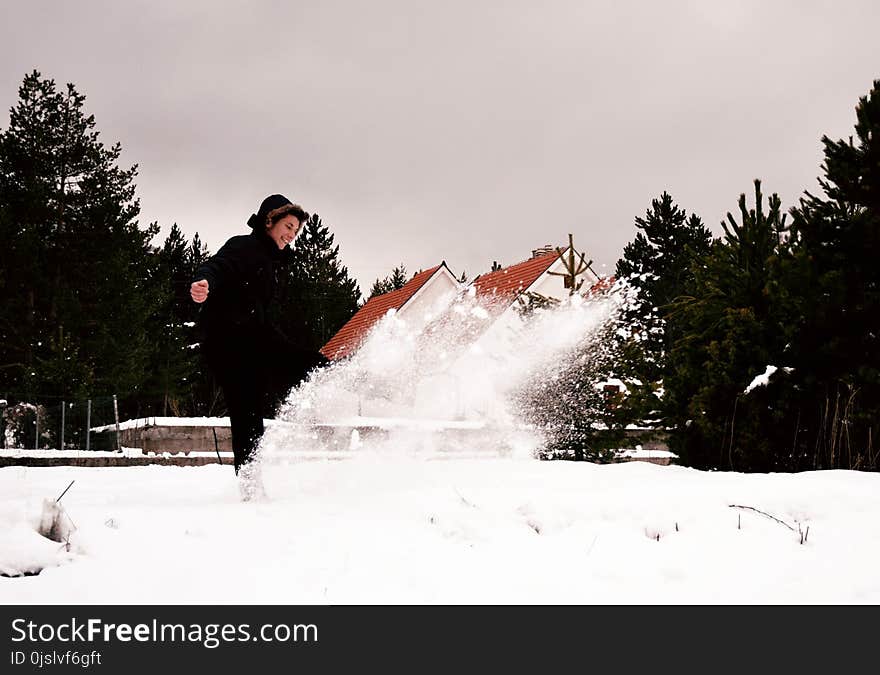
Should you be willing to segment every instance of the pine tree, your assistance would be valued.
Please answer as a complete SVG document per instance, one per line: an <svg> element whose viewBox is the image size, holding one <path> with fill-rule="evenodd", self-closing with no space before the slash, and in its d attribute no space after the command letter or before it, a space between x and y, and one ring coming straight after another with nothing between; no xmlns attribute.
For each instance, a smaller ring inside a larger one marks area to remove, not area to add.
<svg viewBox="0 0 880 675"><path fill-rule="evenodd" d="M286 333L296 322L296 314L300 315L310 330L313 343L310 348L321 348L357 310L360 293L356 280L352 279L339 257L339 246L334 244L334 236L322 222L319 214L312 214L297 238L293 252L293 262L282 279L279 297L277 323Z"/></svg>
<svg viewBox="0 0 880 675"><path fill-rule="evenodd" d="M156 298L162 302L151 321L150 328L153 335L154 352L148 379L143 392L142 405L147 405L148 399L152 399L152 413L166 416L171 414L181 415L190 410L194 387L198 386L199 364L199 353L194 349L195 343L194 323L196 318L197 308L190 298L189 289L195 267L192 262L193 244L187 241L176 222L158 253L158 278L164 282L155 290ZM196 236L194 240L196 250L201 252L201 245Z"/></svg>
<svg viewBox="0 0 880 675"><path fill-rule="evenodd" d="M801 396L798 441L792 451L810 468L880 468L880 453L875 449L880 428L880 237L880 80L875 80L871 91L859 100L856 110L855 139L834 141L823 135L824 155L821 197L807 192L793 211L792 237L799 247L791 266L799 291L789 301L798 338L792 341L792 359Z"/></svg>
<svg viewBox="0 0 880 675"><path fill-rule="evenodd" d="M377 278L374 282L368 299L379 295L383 295L389 292L401 289L408 282L406 268L402 263L393 269L390 275L381 280Z"/></svg>
<svg viewBox="0 0 880 675"><path fill-rule="evenodd" d="M768 411L766 405L757 404L760 396L746 396L744 392L755 376L786 358L785 349L788 334L779 305L772 301L772 289L780 277L780 258L790 256L780 198L775 193L768 200L769 212L764 210L760 181L755 180L755 209L748 209L744 193L739 198L740 222L729 213L723 223L724 237L712 244L710 251L693 269L693 279L686 287L686 297L679 301L673 320L678 337L669 355L666 396L671 422L675 427L670 446L691 466L752 470L781 469L784 465L766 430L779 422L780 411Z"/></svg>
<svg viewBox="0 0 880 675"><path fill-rule="evenodd" d="M402 289L408 280L405 266L402 264L393 269L389 279L392 290L397 290Z"/></svg>
<svg viewBox="0 0 880 675"><path fill-rule="evenodd" d="M622 311L622 326L609 338L617 342L618 355L617 374L628 386L628 395L619 403L619 414L630 418L627 422L643 426L664 426L669 411L664 410L664 381L668 375L667 358L671 345L679 337L672 319L675 301L684 293L686 284L692 277L691 266L707 253L712 236L697 215L689 215L676 205L669 193L663 192L659 198L653 200L644 218L636 217L637 236L625 247L623 257L617 262L616 275L628 284L628 299Z"/></svg>
<svg viewBox="0 0 880 675"><path fill-rule="evenodd" d="M151 291L156 281L155 252L149 242L159 229L154 223L142 230L135 219L140 211L133 182L138 167L119 168L120 144L104 147L95 128L94 117L84 112L85 97L71 84L59 92L54 82L33 71L24 78L17 103L11 110L9 127L0 134L0 209L4 214L4 238L10 264L6 283L10 294L3 325L11 339L2 349L3 372L11 386L31 392L70 395L73 390L85 389L103 394L136 392L143 381L152 346L145 328L156 307ZM64 371L49 365L70 360ZM17 316L17 326L11 327L9 316ZM64 382L56 380L63 371Z"/></svg>
<svg viewBox="0 0 880 675"><path fill-rule="evenodd" d="M708 253L711 235L698 216L693 214L689 217L685 211L677 206L668 192L663 192L659 199L654 199L644 218L637 217L634 222L639 231L633 241L625 246L623 257L617 263L616 272L617 278L624 278L636 289L636 300L627 312L631 327L631 333L637 344L628 347L636 360L643 361L638 369L640 378L646 382L662 380L665 355L677 337L668 322L675 300L683 294L686 285L692 277L692 263Z"/></svg>
<svg viewBox="0 0 880 675"><path fill-rule="evenodd" d="M193 274L202 264L206 260L210 257L210 253L206 246L201 240L199 233L197 231L194 235L187 252L187 263L191 269Z"/></svg>
<svg viewBox="0 0 880 675"><path fill-rule="evenodd" d="M672 444L686 462L695 466L767 471L824 468L880 468L880 455L876 448L880 416L880 272L876 263L880 244L880 82L875 82L872 91L858 102L856 130L858 142L823 139L825 158L820 197L808 192L792 212L792 226L787 229L777 196L770 197L770 212L763 212L760 185L756 183L756 209L748 210L741 196L739 223L730 216L724 225L725 236L694 270L694 279L673 318L681 333L670 355L673 375L667 379L668 397L677 428ZM747 385L769 365L777 368L767 384L747 391Z"/></svg>
<svg viewBox="0 0 880 675"><path fill-rule="evenodd" d="M196 329L198 308L189 296L189 285L197 269L210 257L210 253L196 232L186 252L185 261L187 273L186 285L184 291L186 295L183 301L179 316L184 319L184 324L188 330L189 342L187 348L193 350L196 358L195 369L191 377L191 385L189 393L189 410L196 415L217 415L216 407L222 396L220 388L207 364L203 351L195 346L202 337Z"/></svg>
<svg viewBox="0 0 880 675"><path fill-rule="evenodd" d="M388 277L381 279L377 278L372 285L368 299L385 294L392 290Z"/></svg>

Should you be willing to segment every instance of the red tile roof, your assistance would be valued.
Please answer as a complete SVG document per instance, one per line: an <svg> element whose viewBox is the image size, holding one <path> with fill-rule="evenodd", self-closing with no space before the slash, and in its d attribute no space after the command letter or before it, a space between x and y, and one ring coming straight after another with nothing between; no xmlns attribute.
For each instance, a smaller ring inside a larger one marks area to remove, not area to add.
<svg viewBox="0 0 880 675"><path fill-rule="evenodd" d="M400 289L374 297L368 300L348 322L320 350L325 357L331 360L346 358L358 348L374 325L392 309L398 310L446 263L442 264L417 274Z"/></svg>
<svg viewBox="0 0 880 675"><path fill-rule="evenodd" d="M481 318L470 313L461 314L449 312L440 315L425 327L425 335L429 336L436 331L442 333L454 330L462 338L458 343L458 348L464 349L466 345L474 343L516 300L520 293L532 286L550 267L560 257L554 252L535 257L500 270L479 276L473 281L470 287L475 289L478 305L487 312L488 317Z"/></svg>
<svg viewBox="0 0 880 675"><path fill-rule="evenodd" d="M591 286L587 294L587 297L591 297L596 295L600 295L610 290L616 282L616 278L613 274L612 276L601 278Z"/></svg>
<svg viewBox="0 0 880 675"><path fill-rule="evenodd" d="M518 294L531 286L559 257L558 253L553 252L530 259L503 269L480 276L472 283L476 288L477 296L494 295L500 299L513 301Z"/></svg>

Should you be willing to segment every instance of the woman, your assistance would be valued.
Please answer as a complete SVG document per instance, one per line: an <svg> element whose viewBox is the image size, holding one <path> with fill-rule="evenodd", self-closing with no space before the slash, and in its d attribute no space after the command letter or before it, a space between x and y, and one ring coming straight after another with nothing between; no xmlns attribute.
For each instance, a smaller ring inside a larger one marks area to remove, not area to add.
<svg viewBox="0 0 880 675"><path fill-rule="evenodd" d="M263 415L269 413L273 397L288 390L304 377L308 370L327 361L309 345L307 328L302 322L297 334L289 338L270 320L269 311L275 299L278 271L292 259L291 244L309 216L302 208L277 193L266 198L248 221L252 233L231 237L217 253L197 269L191 288L191 298L202 306L199 313L202 344L207 361L223 392L230 418L235 471L239 475L242 498L247 501L264 493L254 455L256 446L264 432Z"/></svg>

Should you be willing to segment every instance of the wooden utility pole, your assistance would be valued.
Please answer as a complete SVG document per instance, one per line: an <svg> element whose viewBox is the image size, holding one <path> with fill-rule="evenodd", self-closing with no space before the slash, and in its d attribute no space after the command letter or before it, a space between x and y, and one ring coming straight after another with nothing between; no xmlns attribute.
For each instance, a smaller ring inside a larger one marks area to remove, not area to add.
<svg viewBox="0 0 880 675"><path fill-rule="evenodd" d="M588 270L591 270L592 260L586 262L585 253L578 253L574 247L573 240L573 235L569 233L569 239L568 256L566 257L563 250L558 247L555 249L563 261L565 272L549 272L549 274L564 277L564 287L569 290L569 294L573 295L579 291L583 285L584 279L578 277Z"/></svg>

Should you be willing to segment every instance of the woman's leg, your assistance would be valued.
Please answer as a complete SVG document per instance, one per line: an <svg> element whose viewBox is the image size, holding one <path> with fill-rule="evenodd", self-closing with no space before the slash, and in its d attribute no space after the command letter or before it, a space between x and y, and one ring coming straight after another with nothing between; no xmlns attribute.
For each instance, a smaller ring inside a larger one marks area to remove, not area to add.
<svg viewBox="0 0 880 675"><path fill-rule="evenodd" d="M258 443L264 432L262 412L262 402L264 395L259 385L259 380L253 372L247 372L247 369L236 369L226 381L221 383L230 419L235 469L237 474L243 465L254 459L254 452Z"/></svg>
<svg viewBox="0 0 880 675"><path fill-rule="evenodd" d="M245 340L230 340L226 342L210 344L207 351L208 363L222 389L230 421L235 471L237 475L242 466L252 460L256 446L264 431L263 421L264 377L254 357L251 346Z"/></svg>

